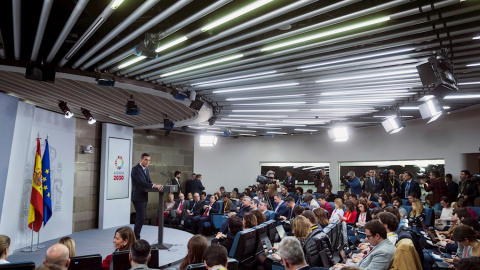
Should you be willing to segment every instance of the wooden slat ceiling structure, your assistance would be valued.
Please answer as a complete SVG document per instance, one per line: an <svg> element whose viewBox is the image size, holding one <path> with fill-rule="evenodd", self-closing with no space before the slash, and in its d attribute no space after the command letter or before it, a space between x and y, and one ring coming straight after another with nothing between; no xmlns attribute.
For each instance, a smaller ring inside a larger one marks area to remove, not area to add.
<svg viewBox="0 0 480 270"><path fill-rule="evenodd" d="M25 68L29 62L46 63L63 73L91 77L92 82L61 77L51 83L26 80L24 74L0 69L0 90L49 110L58 111L58 100L65 100L78 116L82 116L78 110L81 106L89 109L98 121L132 126L136 128L161 124L165 116L174 121L184 121L196 117L198 112L170 98L119 87L99 87L94 80L95 73L111 74L127 83L140 82L155 89L182 89L196 92L198 97L220 110L212 127L205 119L190 125L192 132L220 132L229 127L236 136L280 134L299 134L325 130L339 123L355 127L379 125L385 117L399 112L405 121L421 117L417 109L406 110L421 104L419 100L433 88L422 85L416 67L440 50L448 49L460 90L441 101L447 112L480 104L480 1L440 0L343 0L299 0L295 1L273 0L196 0L137 0L95 0L59 0L29 1L14 0L5 2L0 15L0 65ZM134 47L146 40L153 41L153 48L159 48L155 58L135 56ZM139 116L128 116L124 113L126 101L131 94L142 110ZM148 39L146 33L157 34L156 39ZM121 66L133 60L138 61L127 66ZM450 99L457 95L471 96Z"/></svg>

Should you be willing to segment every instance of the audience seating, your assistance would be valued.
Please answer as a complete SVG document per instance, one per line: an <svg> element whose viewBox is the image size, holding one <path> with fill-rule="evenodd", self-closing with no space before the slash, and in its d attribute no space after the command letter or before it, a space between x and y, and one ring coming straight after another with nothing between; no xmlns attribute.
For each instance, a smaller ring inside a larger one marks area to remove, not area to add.
<svg viewBox="0 0 480 270"><path fill-rule="evenodd" d="M318 200L318 199L321 194L322 193L319 193L315 192L314 194L313 192L314 198Z"/></svg>
<svg viewBox="0 0 480 270"><path fill-rule="evenodd" d="M468 207L474 211L478 219L479 216L480 218L480 207Z"/></svg>
<svg viewBox="0 0 480 270"><path fill-rule="evenodd" d="M267 225L267 234L269 238L272 243L276 240L275 239L277 233L276 228L276 224L275 220L270 220L262 223Z"/></svg>
<svg viewBox="0 0 480 270"><path fill-rule="evenodd" d="M238 261L240 265L247 263L254 259L257 247L256 242L256 230L252 229L248 229L240 232L236 234L231 249L229 253L229 257L234 258Z"/></svg>
<svg viewBox="0 0 480 270"><path fill-rule="evenodd" d="M235 211L235 209L237 205L237 200L231 200L232 202L232 209L230 210Z"/></svg>
<svg viewBox="0 0 480 270"><path fill-rule="evenodd" d="M377 206L375 207L380 207L379 203L377 202L371 202L373 203Z"/></svg>
<svg viewBox="0 0 480 270"><path fill-rule="evenodd" d="M261 240L264 237L268 237L268 232L267 234L268 227L266 223L263 223L259 225L252 228L256 231L256 240L257 246L256 255L257 255L263 251L263 246Z"/></svg>
<svg viewBox="0 0 480 270"><path fill-rule="evenodd" d="M196 264L191 264L186 267L186 270L206 270L205 264L203 263L198 263ZM227 266L228 270L238 270L238 261L232 258L228 258L228 264Z"/></svg>
<svg viewBox="0 0 480 270"><path fill-rule="evenodd" d="M332 202L328 202L332 207L333 210L335 210L335 204Z"/></svg>
<svg viewBox="0 0 480 270"><path fill-rule="evenodd" d="M405 206L406 206L406 205L408 201L408 199L402 199L402 205Z"/></svg>
<svg viewBox="0 0 480 270"><path fill-rule="evenodd" d="M91 254L93 255L78 256L69 258L71 259L70 264L68 269L71 270L80 270L84 269L101 270L102 266L102 256L99 254Z"/></svg>
<svg viewBox="0 0 480 270"><path fill-rule="evenodd" d="M412 207L410 206L403 205L402 207L407 211L407 215L409 216L412 210Z"/></svg>
<svg viewBox="0 0 480 270"><path fill-rule="evenodd" d="M434 213L433 209L427 208L425 210L424 208L425 214L425 224L428 226L433 226L434 220Z"/></svg>
<svg viewBox="0 0 480 270"><path fill-rule="evenodd" d="M4 269L21 270L34 270L35 268L35 263L33 262L29 262L25 261L27 262L21 262L4 264L0 264L0 269Z"/></svg>
<svg viewBox="0 0 480 270"><path fill-rule="evenodd" d="M265 214L266 215L266 219L267 221L271 220L275 220L275 212L271 210L267 210Z"/></svg>
<svg viewBox="0 0 480 270"><path fill-rule="evenodd" d="M212 223L214 218L214 214L220 214L220 216L223 216L223 214L221 214L221 212L223 208L223 201L217 201L220 205L218 213L211 213L212 215L211 214L211 218L210 220L212 221L207 221L202 224L204 224L204 228L208 228L212 227ZM215 223L213 227L216 229L220 229L215 226L215 225ZM221 222L220 225L218 226L221 226Z"/></svg>
<svg viewBox="0 0 480 270"><path fill-rule="evenodd" d="M131 268L130 262L129 260L129 256L130 250L125 250L127 251L119 251L112 253L111 267L115 270L127 270ZM149 268L158 268L159 266L159 254L158 249L152 249L151 252L151 258L147 265L148 265Z"/></svg>

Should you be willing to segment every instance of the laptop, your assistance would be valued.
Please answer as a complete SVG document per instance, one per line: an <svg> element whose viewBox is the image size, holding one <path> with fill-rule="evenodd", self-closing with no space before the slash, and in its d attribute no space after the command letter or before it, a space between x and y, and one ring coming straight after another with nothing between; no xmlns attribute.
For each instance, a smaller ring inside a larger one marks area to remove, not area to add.
<svg viewBox="0 0 480 270"><path fill-rule="evenodd" d="M267 259L268 258L272 260L272 261L277 262L282 261L272 256L272 251L273 247L268 237L265 236L260 239L262 243L263 249L269 250L268 251Z"/></svg>
<svg viewBox="0 0 480 270"><path fill-rule="evenodd" d="M427 234L432 242L435 244L439 241L440 241L437 236L435 230L429 230L427 226L426 225L423 220L421 222L423 229Z"/></svg>
<svg viewBox="0 0 480 270"><path fill-rule="evenodd" d="M280 225L276 227L277 232L279 235L280 239L282 239L286 236L287 236L285 231L282 225Z"/></svg>

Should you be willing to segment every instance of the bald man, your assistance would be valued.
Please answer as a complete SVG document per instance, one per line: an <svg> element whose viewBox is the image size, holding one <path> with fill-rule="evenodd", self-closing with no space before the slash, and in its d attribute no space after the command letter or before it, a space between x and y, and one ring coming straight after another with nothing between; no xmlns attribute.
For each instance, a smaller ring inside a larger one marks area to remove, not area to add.
<svg viewBox="0 0 480 270"><path fill-rule="evenodd" d="M46 257L44 261L43 262L44 265L55 265L59 266L62 270L67 270L70 263L69 252L68 248L64 245L59 243L52 245L46 252Z"/></svg>

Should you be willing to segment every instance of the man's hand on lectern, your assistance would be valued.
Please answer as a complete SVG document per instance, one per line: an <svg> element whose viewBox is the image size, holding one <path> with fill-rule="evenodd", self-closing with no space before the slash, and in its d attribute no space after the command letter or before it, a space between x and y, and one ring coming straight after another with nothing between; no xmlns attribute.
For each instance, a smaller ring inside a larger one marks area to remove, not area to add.
<svg viewBox="0 0 480 270"><path fill-rule="evenodd" d="M159 190L160 191L162 191L164 187L162 186L164 185L158 185L154 184L153 188L155 188Z"/></svg>

